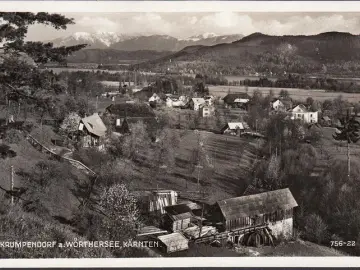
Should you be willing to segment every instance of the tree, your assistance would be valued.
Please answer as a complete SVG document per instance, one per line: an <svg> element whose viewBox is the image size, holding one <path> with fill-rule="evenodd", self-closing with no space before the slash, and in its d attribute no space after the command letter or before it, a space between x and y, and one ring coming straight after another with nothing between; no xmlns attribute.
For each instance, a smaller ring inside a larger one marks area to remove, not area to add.
<svg viewBox="0 0 360 270"><path fill-rule="evenodd" d="M323 221L319 215L315 214L310 214L305 220L305 235L308 240L315 242L319 244L323 241L326 235L327 225Z"/></svg>
<svg viewBox="0 0 360 270"><path fill-rule="evenodd" d="M175 157L176 149L180 141L178 133L168 129L163 129L158 136L157 140L154 144L154 149L152 150L153 158L155 169L154 168L155 178L156 178L164 174L160 173L160 169L164 168L167 173L175 163Z"/></svg>
<svg viewBox="0 0 360 270"><path fill-rule="evenodd" d="M286 90L281 90L279 94L279 98L280 97L284 99L286 99L290 97L290 95L288 91Z"/></svg>
<svg viewBox="0 0 360 270"><path fill-rule="evenodd" d="M51 83L52 78L48 72L43 72L39 69L37 64L44 64L48 62L64 62L70 54L85 47L85 44L78 45L67 47L54 47L52 43L24 41L30 25L41 24L52 26L57 30L66 29L69 24L74 24L73 20L58 14L51 14L43 12L36 13L24 12L0 12L1 23L0 26L0 41L3 45L4 52L3 57L4 61L0 64L0 84L8 95L10 91L14 92L27 102L29 100L36 100L36 105L49 103L52 98L45 94L57 91L58 86L52 87L55 85ZM42 109L53 109L48 106L42 106Z"/></svg>
<svg viewBox="0 0 360 270"><path fill-rule="evenodd" d="M67 135L67 136L71 136L72 134L78 130L79 123L81 119L81 117L76 113L72 112L68 114L63 121L60 127L60 132Z"/></svg>
<svg viewBox="0 0 360 270"><path fill-rule="evenodd" d="M360 124L355 118L355 116L350 116L349 112L348 110L346 117L341 118L340 120L341 126L337 127L339 131L334 134L333 133L333 138L338 141L346 141L347 145L347 154L348 170L347 168L348 173L348 177L350 180L350 144L352 143L356 143L360 138L359 134Z"/></svg>
<svg viewBox="0 0 360 270"><path fill-rule="evenodd" d="M136 229L140 226L139 215L139 211L137 207L137 201L124 184L116 184L106 189L101 194L99 202L100 210L103 215L98 217L97 222L94 224L96 227L94 232L99 240L116 240L122 243L133 239L136 235Z"/></svg>

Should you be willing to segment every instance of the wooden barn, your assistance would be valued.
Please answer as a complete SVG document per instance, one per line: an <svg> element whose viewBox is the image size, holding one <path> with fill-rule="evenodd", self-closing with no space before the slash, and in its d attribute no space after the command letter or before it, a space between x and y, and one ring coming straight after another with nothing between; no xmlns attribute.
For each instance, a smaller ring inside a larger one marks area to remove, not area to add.
<svg viewBox="0 0 360 270"><path fill-rule="evenodd" d="M243 229L245 230L249 228L265 226L269 228L275 237L282 235L285 237L291 237L293 232L293 209L298 206L298 205L289 189L286 188L273 191L227 199L217 202L213 211L213 218L222 225L221 229L225 231L238 231Z"/></svg>
<svg viewBox="0 0 360 270"><path fill-rule="evenodd" d="M164 218L164 227L174 232L180 231L185 229L189 227L191 220L193 216L191 208L190 208L185 204L180 204L176 205L165 207L165 210L166 214Z"/></svg>
<svg viewBox="0 0 360 270"><path fill-rule="evenodd" d="M166 253L170 253L179 251L186 250L189 248L187 238L180 233L177 232L175 233L159 236L158 237L162 244L161 246L161 250Z"/></svg>

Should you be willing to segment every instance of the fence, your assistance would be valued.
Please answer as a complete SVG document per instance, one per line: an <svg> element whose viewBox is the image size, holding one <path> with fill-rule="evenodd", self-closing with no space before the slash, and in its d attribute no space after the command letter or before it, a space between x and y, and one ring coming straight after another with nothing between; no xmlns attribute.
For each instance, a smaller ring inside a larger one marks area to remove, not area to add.
<svg viewBox="0 0 360 270"><path fill-rule="evenodd" d="M30 143L32 145L40 151L45 153L49 155L53 158L59 160L64 160L70 163L70 164L78 169L85 171L86 173L91 175L94 176L97 174L89 168L84 164L77 160L76 160L62 156L61 156L57 154L47 147L42 144L37 140L29 134L27 134L26 138Z"/></svg>

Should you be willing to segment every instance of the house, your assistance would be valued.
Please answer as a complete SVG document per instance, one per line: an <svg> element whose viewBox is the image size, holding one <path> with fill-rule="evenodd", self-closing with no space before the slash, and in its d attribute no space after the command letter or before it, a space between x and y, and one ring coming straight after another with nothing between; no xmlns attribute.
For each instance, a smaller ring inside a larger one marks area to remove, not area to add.
<svg viewBox="0 0 360 270"><path fill-rule="evenodd" d="M204 98L206 105L211 106L215 105L214 104L215 97L210 95L211 96L205 96Z"/></svg>
<svg viewBox="0 0 360 270"><path fill-rule="evenodd" d="M201 107L205 105L205 99L203 98L192 98L189 103L189 107L193 110L197 111L200 110Z"/></svg>
<svg viewBox="0 0 360 270"><path fill-rule="evenodd" d="M287 188L271 191L245 196L238 197L227 199L217 202L213 211L213 217L216 221L220 222L222 230L227 231L240 231L255 227L266 227L270 229L272 234L276 237L282 235L287 238L291 237L293 233L293 209L298 206L298 205L289 189Z"/></svg>
<svg viewBox="0 0 360 270"><path fill-rule="evenodd" d="M158 128L158 122L156 118L155 114L152 108L148 104L136 103L129 103L127 102L125 103L112 104L106 108L104 116L108 118L114 131L123 134L129 133L131 130L131 125L141 122L145 124L151 136L154 137L156 132Z"/></svg>
<svg viewBox="0 0 360 270"><path fill-rule="evenodd" d="M160 96L155 93L149 98L148 102L149 100L149 103L154 102L156 103L161 101L161 100Z"/></svg>
<svg viewBox="0 0 360 270"><path fill-rule="evenodd" d="M165 212L164 221L163 223L165 228L175 232L183 230L189 227L192 217L193 217L192 210L187 204L177 204L179 205L174 205L165 207Z"/></svg>
<svg viewBox="0 0 360 270"><path fill-rule="evenodd" d="M274 111L279 112L277 111L284 112L292 108L292 101L290 99L278 98L277 99L273 99L270 103L271 110Z"/></svg>
<svg viewBox="0 0 360 270"><path fill-rule="evenodd" d="M101 139L105 136L107 129L105 125L100 117L97 113L94 113L93 115L83 118L80 121L78 129L81 133L81 141L82 147L102 146L101 145Z"/></svg>
<svg viewBox="0 0 360 270"><path fill-rule="evenodd" d="M188 243L189 242L185 236L180 233L176 232L177 233L168 234L160 236L158 236L158 238L161 242L161 250L165 253L170 253L179 251L186 250L189 248Z"/></svg>
<svg viewBox="0 0 360 270"><path fill-rule="evenodd" d="M330 127L332 123L331 119L330 117L325 115L325 117L324 115L321 119L322 125Z"/></svg>
<svg viewBox="0 0 360 270"><path fill-rule="evenodd" d="M173 107L177 108L184 107L188 102L188 98L185 96L181 96L167 95L166 100L166 106L169 107Z"/></svg>
<svg viewBox="0 0 360 270"><path fill-rule="evenodd" d="M229 122L225 125L226 126L222 128L221 132L222 134L237 135L241 135L241 133L248 129L249 129L249 127L247 123L243 122Z"/></svg>
<svg viewBox="0 0 360 270"><path fill-rule="evenodd" d="M313 112L308 110L303 104L300 104L289 110L288 111L290 114L290 119L295 120L300 120L304 122L305 123L317 123L318 121L318 112Z"/></svg>
<svg viewBox="0 0 360 270"><path fill-rule="evenodd" d="M250 96L246 93L232 93L234 94L229 94L224 97L223 99L224 103L227 108L240 108L247 109L247 105L250 100Z"/></svg>
<svg viewBox="0 0 360 270"><path fill-rule="evenodd" d="M215 112L215 108L213 106L207 105L205 105L201 107L199 111L201 116L204 117L208 117L213 116Z"/></svg>

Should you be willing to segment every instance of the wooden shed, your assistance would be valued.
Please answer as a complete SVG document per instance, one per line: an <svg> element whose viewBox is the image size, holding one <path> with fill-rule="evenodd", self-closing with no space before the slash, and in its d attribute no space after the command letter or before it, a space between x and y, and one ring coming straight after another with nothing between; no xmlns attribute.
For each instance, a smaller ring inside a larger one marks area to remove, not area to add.
<svg viewBox="0 0 360 270"><path fill-rule="evenodd" d="M213 214L216 220L223 224L223 230L228 231L235 231L249 228L257 226L266 226L270 228L275 236L281 235L288 236L292 235L293 227L293 209L298 206L298 205L289 189L287 188L273 191L227 199L217 202Z"/></svg>
<svg viewBox="0 0 360 270"><path fill-rule="evenodd" d="M180 231L189 227L189 225L193 216L191 212L191 209L185 204L178 204L180 205L176 205L165 207L165 210L166 214L164 218L164 226L168 229L174 232Z"/></svg>
<svg viewBox="0 0 360 270"><path fill-rule="evenodd" d="M180 233L176 232L175 233L159 236L158 237L162 244L161 247L164 253L170 253L179 251L186 250L189 248L187 238Z"/></svg>

